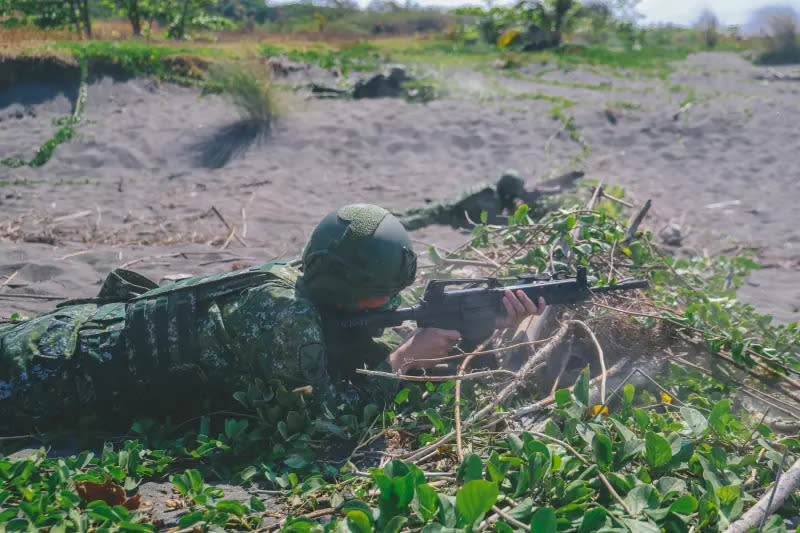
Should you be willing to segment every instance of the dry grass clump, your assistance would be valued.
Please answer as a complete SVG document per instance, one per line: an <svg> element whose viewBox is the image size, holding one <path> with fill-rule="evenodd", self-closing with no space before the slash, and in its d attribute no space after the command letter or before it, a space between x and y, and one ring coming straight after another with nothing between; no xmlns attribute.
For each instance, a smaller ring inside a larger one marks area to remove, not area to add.
<svg viewBox="0 0 800 533"><path fill-rule="evenodd" d="M240 115L241 120L255 123L262 130L266 133L270 131L272 123L276 116L278 104L275 90L267 70L239 63L226 63L212 68L209 73L209 86L212 91L218 92L236 107Z"/></svg>
<svg viewBox="0 0 800 533"><path fill-rule="evenodd" d="M800 42L798 42L798 19L794 13L781 11L769 17L766 39L767 51L757 59L757 63L764 64L777 64L800 63Z"/></svg>
<svg viewBox="0 0 800 533"><path fill-rule="evenodd" d="M240 116L239 120L222 126L214 133L199 143L194 147L198 155L198 162L208 168L220 168L237 156L243 153L253 144L261 141L270 134L280 106L276 91L268 72L263 66L240 63L225 63L212 68L209 73L207 91L219 94L230 102L237 110Z"/></svg>

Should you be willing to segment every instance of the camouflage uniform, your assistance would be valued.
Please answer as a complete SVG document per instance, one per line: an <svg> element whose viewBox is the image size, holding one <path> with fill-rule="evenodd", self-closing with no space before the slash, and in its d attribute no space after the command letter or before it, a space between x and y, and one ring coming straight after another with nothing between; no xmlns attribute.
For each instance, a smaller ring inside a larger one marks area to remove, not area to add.
<svg viewBox="0 0 800 533"><path fill-rule="evenodd" d="M496 186L488 184L480 184L466 190L456 199L437 202L421 208L413 208L402 212L394 213L407 230L414 230L432 224L450 225L455 228L471 226L470 220L474 223L480 222L481 213L485 211L488 215L487 222L494 224L502 222L501 217L504 212L511 212L514 208L514 200L524 194L524 182L515 171L509 170L501 177Z"/></svg>
<svg viewBox="0 0 800 533"><path fill-rule="evenodd" d="M232 393L249 377L278 378L289 388L312 384L314 399L332 409L357 401L365 390L390 392L393 384L359 384L353 369L365 365L379 367L402 340L395 332L357 331L344 337L324 328L321 315L306 295L299 263L275 262L231 273L188 279L161 287L130 271L118 270L111 273L96 299L70 302L27 322L0 326L0 430L16 432L27 426L65 415L74 417L76 412L129 415L177 410L202 398L212 402L229 400Z"/></svg>

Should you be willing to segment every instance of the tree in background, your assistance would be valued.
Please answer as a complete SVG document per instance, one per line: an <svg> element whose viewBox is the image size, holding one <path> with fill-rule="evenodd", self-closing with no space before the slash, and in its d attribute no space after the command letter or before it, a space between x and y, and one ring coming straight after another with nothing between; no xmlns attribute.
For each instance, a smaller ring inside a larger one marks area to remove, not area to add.
<svg viewBox="0 0 800 533"><path fill-rule="evenodd" d="M92 36L92 28L89 10L89 0L0 0L0 16L21 16L23 22L29 22L41 28L58 28L72 25L79 36L86 35L90 40Z"/></svg>
<svg viewBox="0 0 800 533"><path fill-rule="evenodd" d="M529 27L527 34L535 41L527 48L536 49L561 45L563 37L563 32L568 31L582 14L580 7L580 3L574 0L524 0L516 5L523 18L532 22L534 26Z"/></svg>
<svg viewBox="0 0 800 533"><path fill-rule="evenodd" d="M201 29L218 30L235 29L237 26L235 22L215 12L218 0L160 0L152 5L158 6L155 17L159 22L167 27L167 37L174 39L184 39L188 29Z"/></svg>
<svg viewBox="0 0 800 533"><path fill-rule="evenodd" d="M605 41L608 39L609 30L613 28L614 24L614 15L611 7L607 2L595 1L583 5L581 9L581 14L589 23L590 38L592 42L597 43Z"/></svg>
<svg viewBox="0 0 800 533"><path fill-rule="evenodd" d="M143 30L148 30L150 23L159 11L154 4L159 0L103 0L103 4L113 9L117 15L128 19L131 24L134 36L141 36Z"/></svg>
<svg viewBox="0 0 800 533"><path fill-rule="evenodd" d="M719 37L719 31L718 33L719 23L715 14L706 8L701 14L696 25L697 29L702 33L704 43L710 48L713 48L718 43Z"/></svg>

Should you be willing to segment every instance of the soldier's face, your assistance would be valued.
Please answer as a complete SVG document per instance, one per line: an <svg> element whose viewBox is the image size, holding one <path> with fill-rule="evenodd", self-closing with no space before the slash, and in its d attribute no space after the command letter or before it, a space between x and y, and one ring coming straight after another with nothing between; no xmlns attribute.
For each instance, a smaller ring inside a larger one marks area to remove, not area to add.
<svg viewBox="0 0 800 533"><path fill-rule="evenodd" d="M373 309L378 308L384 305L391 300L392 296L384 296L382 297L378 297L366 298L356 301L355 306L358 309Z"/></svg>

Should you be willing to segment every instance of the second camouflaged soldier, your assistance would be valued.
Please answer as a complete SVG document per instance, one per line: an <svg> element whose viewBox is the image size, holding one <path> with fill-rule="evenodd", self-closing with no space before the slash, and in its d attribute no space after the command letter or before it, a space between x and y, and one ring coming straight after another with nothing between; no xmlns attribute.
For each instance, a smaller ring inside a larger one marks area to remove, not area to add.
<svg viewBox="0 0 800 533"><path fill-rule="evenodd" d="M501 177L495 186L484 184L474 186L464 192L456 199L432 203L424 207L410 209L406 211L394 213L408 231L434 224L449 225L455 228L464 227L471 227L474 223L478 223L482 212L488 212L488 223L498 223L503 214L514 213L516 199L524 197L525 191L525 182L515 170L508 170Z"/></svg>

